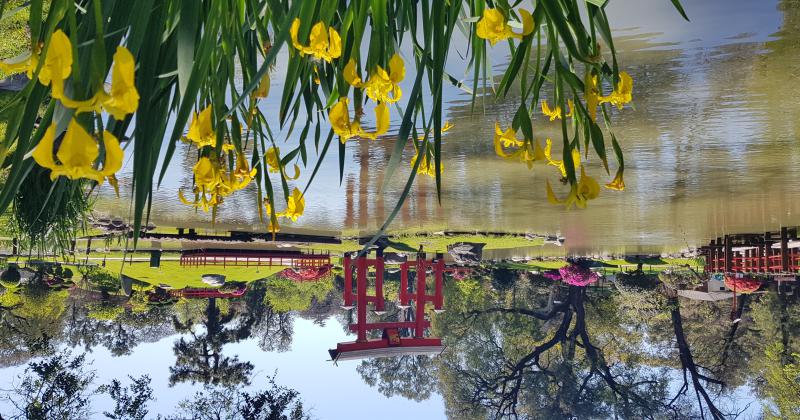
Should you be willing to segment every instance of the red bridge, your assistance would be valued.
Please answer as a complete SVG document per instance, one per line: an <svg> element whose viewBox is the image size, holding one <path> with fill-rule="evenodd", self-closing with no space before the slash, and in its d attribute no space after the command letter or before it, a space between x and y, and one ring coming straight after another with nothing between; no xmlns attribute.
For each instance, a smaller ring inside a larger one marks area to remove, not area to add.
<svg viewBox="0 0 800 420"><path fill-rule="evenodd" d="M183 251L180 258L180 266L205 266L209 265L236 266L286 266L298 268L320 268L330 265L330 256L329 252L300 251L268 250L224 249L198 249Z"/></svg>
<svg viewBox="0 0 800 420"><path fill-rule="evenodd" d="M734 272L747 273L792 273L800 271L800 240L798 240L797 229L783 228L778 232L767 232L763 234L746 234L726 235L711 241L710 244L699 249L706 262L706 271L730 273Z"/></svg>

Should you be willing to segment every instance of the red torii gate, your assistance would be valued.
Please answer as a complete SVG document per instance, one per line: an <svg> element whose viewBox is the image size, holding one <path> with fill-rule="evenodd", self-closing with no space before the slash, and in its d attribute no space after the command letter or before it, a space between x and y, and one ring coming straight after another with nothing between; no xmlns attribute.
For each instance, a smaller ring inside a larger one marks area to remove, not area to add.
<svg viewBox="0 0 800 420"><path fill-rule="evenodd" d="M357 333L356 342L337 343L337 348L328 351L334 361L344 359L380 356L395 354L438 353L443 350L441 339L436 337L424 337L424 330L430 326L430 321L425 320L425 303L432 302L437 313L443 310L443 282L445 267L443 255L437 253L433 260L426 260L425 253L418 253L415 263L416 273L416 286L414 292L408 292L408 274L410 263L401 263L400 308L409 308L411 300L415 302L414 321L381 322L367 323L367 307L370 303L375 305L375 313L380 314L385 310L385 300L383 292L384 268L383 251L378 249L374 258L360 256L354 259L350 253L344 255L344 302L343 309L352 309L355 303L357 322L349 325L349 330ZM369 295L367 291L367 270L371 266L376 268L374 295ZM426 270L433 267L434 277L434 295L426 294L427 285ZM367 330L383 330L381 339L367 339ZM402 328L413 330L412 337L400 337L398 330ZM356 289L355 302L352 290L353 286L353 265L356 272Z"/></svg>

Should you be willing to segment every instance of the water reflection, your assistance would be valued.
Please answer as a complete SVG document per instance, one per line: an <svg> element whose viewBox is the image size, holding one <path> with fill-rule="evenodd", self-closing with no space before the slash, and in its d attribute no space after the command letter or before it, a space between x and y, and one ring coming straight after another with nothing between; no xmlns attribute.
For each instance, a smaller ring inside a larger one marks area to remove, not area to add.
<svg viewBox="0 0 800 420"><path fill-rule="evenodd" d="M624 66L636 80L635 109L615 116L615 126L628 158L626 169L628 190L621 194L606 193L587 211L566 213L547 204L543 188L544 172L510 165L495 156L491 143L494 120L510 121L516 108L512 99L501 103L489 98L477 104L477 112L471 112L470 95L453 88L445 91L448 117L455 125L442 143L447 162L440 207L433 183L426 179L419 181L393 227L435 230L453 226L496 231L561 232L567 239L566 246L575 253L626 252L655 252L697 244L704 239L732 232L761 230L768 226L798 224L797 174L799 157L794 145L798 133L795 115L799 113L794 75L800 70L795 48L798 37L798 4L790 0L757 2L716 0L686 6L693 22L684 22L661 0L619 0L611 4L613 23L619 30L618 49L624 53ZM396 198L408 169L405 164L383 192L383 170L394 142L389 138L374 142L349 142L344 157L351 164L340 183L336 158L325 163L308 193L306 215L293 226L302 228L367 231L379 226ZM210 225L210 218L178 204L176 190L190 180L188 167L179 173L170 173L162 188L155 193L154 221L160 225ZM262 229L254 202L244 198L220 209L217 221L224 227ZM111 191L100 207L124 217L128 211L125 202L113 200ZM534 122L541 136L555 136L555 127L539 120ZM492 60L499 69L505 65L504 52L498 49ZM590 162L591 173L600 174L598 162ZM463 69L449 68L450 74L463 74ZM409 148L404 163L414 154Z"/></svg>
<svg viewBox="0 0 800 420"><path fill-rule="evenodd" d="M520 271L510 263L482 263L472 267L467 277L443 271L442 311L434 311L438 300L435 283L425 286L430 298L419 319L415 309L415 287L408 288L403 298L401 272L388 269L382 286L385 306L375 313L365 309L377 306L377 296L364 309L363 319L378 329L364 342L391 341L385 330L395 328L417 336L408 324L431 321L426 337L439 337L446 349L433 356L399 353L393 357L359 356L364 359L331 367L335 375L357 374L364 383L383 396L421 401L440 397L445 406L428 412L434 418L443 411L449 418L541 418L546 417L621 418L731 418L740 413L750 417L769 410L787 417L800 406L791 381L797 351L800 309L792 280L781 274L781 286L770 276L761 277L757 286L746 290L689 266L654 269L645 262L622 271L609 264L581 258L557 269L535 266ZM149 300L144 285L135 284L130 298L114 291L104 296L93 281L75 280L76 286L60 289L47 273L21 269L22 285L5 280L0 309L0 349L5 377L19 385L26 363L60 356L67 351L90 358L101 348L107 349L113 365L146 352L147 344L165 340L173 352L164 383L155 384L158 396L173 387L185 398L199 400L264 388L264 378L253 381L260 361L283 352L304 352L306 360L324 360L330 341L312 338L332 323L358 342L358 295L352 298L349 310L345 274L338 266L327 276L309 281L275 276L248 282L241 298L195 298L190 294L165 304ZM320 343L312 349L297 348L292 341L308 337ZM247 356L239 350L242 343L254 343L261 353ZM324 393L299 395L305 405L326 397ZM169 413L172 407L155 400L150 412ZM313 321L299 330L294 326L299 317ZM351 293L358 293L358 268L351 283ZM720 298L707 298L719 289L732 289ZM0 413L10 413L14 406L0 402ZM364 277L373 291L378 276ZM140 373L159 376L146 367Z"/></svg>

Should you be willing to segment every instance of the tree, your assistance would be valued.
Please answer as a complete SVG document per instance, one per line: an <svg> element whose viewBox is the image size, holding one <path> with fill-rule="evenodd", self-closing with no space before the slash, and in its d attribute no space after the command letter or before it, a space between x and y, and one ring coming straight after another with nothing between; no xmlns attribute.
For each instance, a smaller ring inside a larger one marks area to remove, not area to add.
<svg viewBox="0 0 800 420"><path fill-rule="evenodd" d="M800 419L800 354L794 353L787 356L783 346L779 341L768 346L765 352L767 363L764 375L765 383L765 392L774 403L777 410L768 405L763 406L767 419L780 419L795 420Z"/></svg>
<svg viewBox="0 0 800 420"><path fill-rule="evenodd" d="M217 306L215 298L209 298L207 303L203 321L204 332L199 334L195 330L192 319L184 324L174 317L173 321L176 331L187 333L192 337L188 340L182 337L175 342L173 349L176 356L176 365L170 368L170 384L187 381L194 383L199 382L205 384L234 386L241 383L248 384L253 365L249 362L241 362L237 356L229 357L222 355L222 349L225 344L238 342L249 337L251 333L252 319L245 319L242 323L229 327L225 326L235 320L237 314L233 309L223 316Z"/></svg>
<svg viewBox="0 0 800 420"><path fill-rule="evenodd" d="M388 397L398 395L414 401L422 401L430 398L432 393L437 392L438 388L436 373L436 367L430 356L422 355L405 355L397 357L374 358L362 361L357 370L365 382L372 387L377 387L379 392Z"/></svg>
<svg viewBox="0 0 800 420"><path fill-rule="evenodd" d="M485 304L464 314L447 313L444 322L464 323L463 326L444 325L439 328L458 331L455 340L445 342L455 350L444 357L440 368L443 389L451 395L447 398L449 415L459 417L468 412L475 412L474 418L531 418L576 416L591 418L617 416L627 418L646 417L661 409L660 402L664 399L667 379L662 372L643 369L636 364L609 356L607 348L612 347L614 334L605 334L593 338L585 305L587 291L585 287L553 285L541 292L522 284L520 290L514 290L513 307ZM544 310L529 309L526 304L538 301Z"/></svg>
<svg viewBox="0 0 800 420"><path fill-rule="evenodd" d="M85 359L84 354L73 357L67 352L60 352L42 361L29 363L18 386L15 387L11 396L5 398L16 411L10 418L15 419L23 418L36 420L69 419L89 418L89 400L91 393L87 390L95 377L95 373L84 371Z"/></svg>
<svg viewBox="0 0 800 420"><path fill-rule="evenodd" d="M131 382L130 386L123 387L120 381L116 379L112 380L111 384L101 386L97 392L106 393L115 401L115 407L113 412L104 412L103 414L108 418L118 420L143 420L148 413L147 405L149 401L153 400L153 390L150 386L151 379L147 374L137 378L128 375Z"/></svg>
<svg viewBox="0 0 800 420"><path fill-rule="evenodd" d="M196 393L193 397L183 400L177 407L176 414L167 417L168 420L240 420L305 420L310 418L298 397L297 391L279 386L274 381L274 377L269 380L267 389L255 392L237 391L234 387L228 386L216 387L206 386L203 391Z"/></svg>

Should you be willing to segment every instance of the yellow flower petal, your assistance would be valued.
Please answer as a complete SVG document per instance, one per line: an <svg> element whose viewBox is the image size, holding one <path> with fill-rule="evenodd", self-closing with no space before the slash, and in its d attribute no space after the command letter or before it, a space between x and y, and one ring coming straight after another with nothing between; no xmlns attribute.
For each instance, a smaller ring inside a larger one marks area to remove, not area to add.
<svg viewBox="0 0 800 420"><path fill-rule="evenodd" d="M198 114L194 114L190 126L187 137L190 140L199 148L206 146L213 146L216 142L216 135L212 126L212 106L209 105Z"/></svg>
<svg viewBox="0 0 800 420"><path fill-rule="evenodd" d="M60 99L63 95L63 81L70 76L73 62L72 47L70 40L63 31L59 29L54 32L50 39L46 57L38 76L39 80L43 85L48 86L52 83L52 91L51 96L56 99Z"/></svg>
<svg viewBox="0 0 800 420"><path fill-rule="evenodd" d="M615 178L609 183L604 185L607 188L613 190L622 191L625 189L625 185L623 177L623 169L620 168L617 172Z"/></svg>
<svg viewBox="0 0 800 420"><path fill-rule="evenodd" d="M291 196L287 200L287 209L283 212L279 213L278 216L285 217L295 221L304 213L305 204L305 200L303 194L298 188L294 188Z"/></svg>
<svg viewBox="0 0 800 420"><path fill-rule="evenodd" d="M346 82L352 86L357 87L361 87L362 83L361 79L357 72L355 59L351 58L343 70L343 76Z"/></svg>
<svg viewBox="0 0 800 420"><path fill-rule="evenodd" d="M340 57L342 52L341 39L338 32L333 28L329 26L329 45L327 53L331 59ZM332 60L326 60L330 62Z"/></svg>
<svg viewBox="0 0 800 420"><path fill-rule="evenodd" d="M117 120L124 120L125 116L133 113L138 109L139 95L135 85L135 62L132 54L124 46L118 46L113 58L114 64L112 71L112 80L111 93L108 99L103 103L103 107Z"/></svg>
<svg viewBox="0 0 800 420"><path fill-rule="evenodd" d="M293 21L289 31L291 40L293 47L302 53L303 47L298 40L298 33L301 22L299 18L295 18Z"/></svg>
<svg viewBox="0 0 800 420"><path fill-rule="evenodd" d="M217 164L214 164L209 158L204 156L199 159L193 168L195 184L199 187L209 191L214 189L221 183L221 175Z"/></svg>
<svg viewBox="0 0 800 420"><path fill-rule="evenodd" d="M598 99L600 103L610 103L617 106L620 110L626 104L632 101L632 93L633 81L631 77L628 73L623 71L619 73L620 80L611 94L606 96L602 96Z"/></svg>
<svg viewBox="0 0 800 420"><path fill-rule="evenodd" d="M269 148L266 154L266 160L269 172L276 173L280 173L280 156L279 158L280 151L278 147L273 146Z"/></svg>
<svg viewBox="0 0 800 420"><path fill-rule="evenodd" d="M105 158L102 171L101 172L104 176L109 177L113 175L122 168L124 153L117 138L107 130L103 132L103 142L105 150Z"/></svg>
<svg viewBox="0 0 800 420"><path fill-rule="evenodd" d="M375 137L380 136L384 134L388 131L390 123L389 111L388 107L385 102L381 102L375 109L376 121L376 126Z"/></svg>
<svg viewBox="0 0 800 420"><path fill-rule="evenodd" d="M68 127L63 140L56 155L61 164L53 174L64 175L71 179L87 178L92 179L98 182L103 182L103 175L92 167L99 154L98 145L97 141L79 124L73 118Z"/></svg>
<svg viewBox="0 0 800 420"><path fill-rule="evenodd" d="M32 156L35 162L44 168L51 169L55 168L56 164L53 157L53 152L55 137L55 133L56 127L53 123L46 131L44 135L34 150Z"/></svg>
<svg viewBox="0 0 800 420"><path fill-rule="evenodd" d="M550 108L546 100L543 99L541 102L541 106L543 115L548 116L551 122L556 119L560 119L562 112L560 106L557 106L553 109Z"/></svg>
<svg viewBox="0 0 800 420"><path fill-rule="evenodd" d="M522 35L525 36L529 35L535 30L534 24L534 20L531 14L528 10L524 9L520 9L519 12L522 19L523 26L523 30Z"/></svg>
<svg viewBox="0 0 800 420"><path fill-rule="evenodd" d="M348 139L354 136L350 120L348 106L349 102L349 98L341 98L331 109L329 112L329 121L335 133L340 136L340 140L344 143Z"/></svg>
<svg viewBox="0 0 800 420"><path fill-rule="evenodd" d="M389 76L392 81L396 84L400 83L405 77L405 66L403 61L399 54L395 53L392 57L389 62Z"/></svg>

